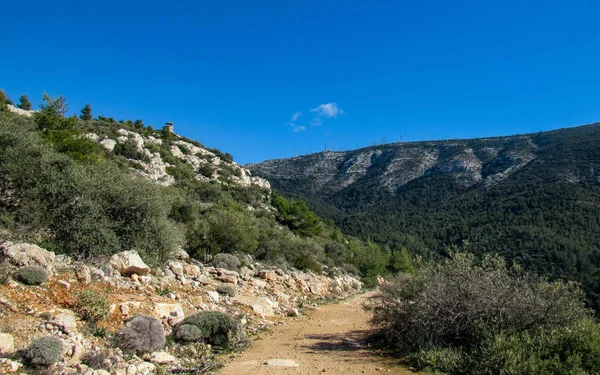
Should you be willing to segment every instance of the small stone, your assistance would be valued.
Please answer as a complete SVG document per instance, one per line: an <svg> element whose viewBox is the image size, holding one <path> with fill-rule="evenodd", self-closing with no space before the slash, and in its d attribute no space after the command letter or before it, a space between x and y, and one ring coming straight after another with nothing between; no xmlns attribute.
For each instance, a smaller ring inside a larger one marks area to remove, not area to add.
<svg viewBox="0 0 600 375"><path fill-rule="evenodd" d="M150 354L149 360L151 363L163 365L165 364L169 364L173 363L177 361L177 358L163 351L157 351L159 352L154 352Z"/></svg>
<svg viewBox="0 0 600 375"><path fill-rule="evenodd" d="M267 280L276 280L277 278L277 274L276 276L275 272L267 270L262 270L258 272L258 276L262 279Z"/></svg>
<svg viewBox="0 0 600 375"><path fill-rule="evenodd" d="M122 315L124 316L128 316L129 314L129 305L125 303L124 303L120 305L120 310Z"/></svg>
<svg viewBox="0 0 600 375"><path fill-rule="evenodd" d="M49 322L50 323L55 326L62 330L63 332L67 333L76 331L77 323L76 325L76 320L73 314L69 311L63 311L52 318Z"/></svg>
<svg viewBox="0 0 600 375"><path fill-rule="evenodd" d="M70 284L70 283L64 280L60 280L57 282L66 288L66 290L69 290L71 285Z"/></svg>
<svg viewBox="0 0 600 375"><path fill-rule="evenodd" d="M296 317L300 316L300 313L298 309L296 308L289 308L287 311L287 316L290 317Z"/></svg>
<svg viewBox="0 0 600 375"><path fill-rule="evenodd" d="M138 275L134 273L135 274L131 274L130 279L134 282L139 282L139 277Z"/></svg>
<svg viewBox="0 0 600 375"><path fill-rule="evenodd" d="M92 276L91 275L91 270L88 266L84 265L77 270L76 275L77 279L84 285L88 285L91 281Z"/></svg>

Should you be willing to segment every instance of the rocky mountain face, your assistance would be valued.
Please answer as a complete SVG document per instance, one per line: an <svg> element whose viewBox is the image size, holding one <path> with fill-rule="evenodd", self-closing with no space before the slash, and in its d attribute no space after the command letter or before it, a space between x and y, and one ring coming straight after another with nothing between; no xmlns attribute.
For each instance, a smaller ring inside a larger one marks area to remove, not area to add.
<svg viewBox="0 0 600 375"><path fill-rule="evenodd" d="M247 167L256 174L269 180L275 188L286 192L304 195L308 192L325 196L330 196L356 185L366 185L375 190L382 190L396 196L409 182L435 175L448 175L460 186L465 189L494 184L506 178L535 159L538 146L531 135L521 136L483 139L389 144L344 152L336 152L330 151L287 159L269 160L259 164L251 164Z"/></svg>

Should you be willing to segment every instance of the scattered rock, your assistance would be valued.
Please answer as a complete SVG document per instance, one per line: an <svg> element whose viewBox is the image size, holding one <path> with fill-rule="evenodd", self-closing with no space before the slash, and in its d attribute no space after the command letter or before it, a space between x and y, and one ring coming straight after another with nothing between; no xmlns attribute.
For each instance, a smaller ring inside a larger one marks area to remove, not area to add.
<svg viewBox="0 0 600 375"><path fill-rule="evenodd" d="M256 313L264 317L276 316L274 310L272 303L268 298L262 297L239 296L232 299L234 303L249 307Z"/></svg>
<svg viewBox="0 0 600 375"><path fill-rule="evenodd" d="M290 317L296 317L300 316L300 313L298 309L296 308L289 308L287 311L287 316Z"/></svg>
<svg viewBox="0 0 600 375"><path fill-rule="evenodd" d="M218 292L214 291L210 291L206 293L208 294L208 296L216 303L218 304L220 300L220 296Z"/></svg>
<svg viewBox="0 0 600 375"><path fill-rule="evenodd" d="M258 272L258 276L262 279L267 280L276 280L277 278L277 274L276 276L275 272L267 270L261 270Z"/></svg>
<svg viewBox="0 0 600 375"><path fill-rule="evenodd" d="M125 251L114 255L110 258L110 265L116 270L123 276L129 276L133 274L142 275L146 275L150 272L150 268L145 264L139 255L137 251L133 250L129 251Z"/></svg>
<svg viewBox="0 0 600 375"><path fill-rule="evenodd" d="M222 275L215 278L219 281L232 284L237 285L238 283L237 277L236 277L232 275Z"/></svg>
<svg viewBox="0 0 600 375"><path fill-rule="evenodd" d="M64 310L53 317L49 321L49 323L57 327L66 333L74 333L77 329L77 325L75 317L72 312L68 311L69 310Z"/></svg>
<svg viewBox="0 0 600 375"><path fill-rule="evenodd" d="M66 288L66 290L69 290L71 285L70 283L64 280L60 280L57 282Z"/></svg>
<svg viewBox="0 0 600 375"><path fill-rule="evenodd" d="M84 265L81 265L76 272L76 276L79 281L84 285L88 285L91 282L92 278L91 274L91 270L88 266Z"/></svg>
<svg viewBox="0 0 600 375"><path fill-rule="evenodd" d="M162 365L169 364L173 363L177 361L177 358L163 351L158 351L160 352L154 352L150 354L149 359L150 362L156 364Z"/></svg>

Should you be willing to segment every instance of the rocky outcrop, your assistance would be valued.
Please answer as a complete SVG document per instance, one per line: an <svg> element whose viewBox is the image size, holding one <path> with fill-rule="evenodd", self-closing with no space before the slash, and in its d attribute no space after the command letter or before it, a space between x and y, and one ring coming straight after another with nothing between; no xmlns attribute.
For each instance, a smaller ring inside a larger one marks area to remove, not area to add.
<svg viewBox="0 0 600 375"><path fill-rule="evenodd" d="M7 263L12 266L16 267L31 266L39 266L45 268L50 274L54 273L55 265L55 254L44 249L36 245L24 243L15 244L9 241L0 244L0 263Z"/></svg>
<svg viewBox="0 0 600 375"><path fill-rule="evenodd" d="M24 110L9 104L6 105L6 106L8 110L9 111L16 114L27 117L31 117L35 111L31 110Z"/></svg>

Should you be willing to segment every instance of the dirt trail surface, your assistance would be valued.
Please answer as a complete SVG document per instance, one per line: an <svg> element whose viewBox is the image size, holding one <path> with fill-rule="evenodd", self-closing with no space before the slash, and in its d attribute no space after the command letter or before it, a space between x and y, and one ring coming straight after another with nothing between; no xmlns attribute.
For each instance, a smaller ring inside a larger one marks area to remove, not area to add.
<svg viewBox="0 0 600 375"><path fill-rule="evenodd" d="M237 355L218 373L219 375L272 374L347 374L351 373L374 374L380 373L395 374L415 374L400 366L396 360L378 355L377 351L370 348L363 342L369 332L369 314L363 310L362 304L371 294L358 296L335 304L324 305L297 319L287 319L285 325L275 327L272 333L265 333L245 352Z"/></svg>

